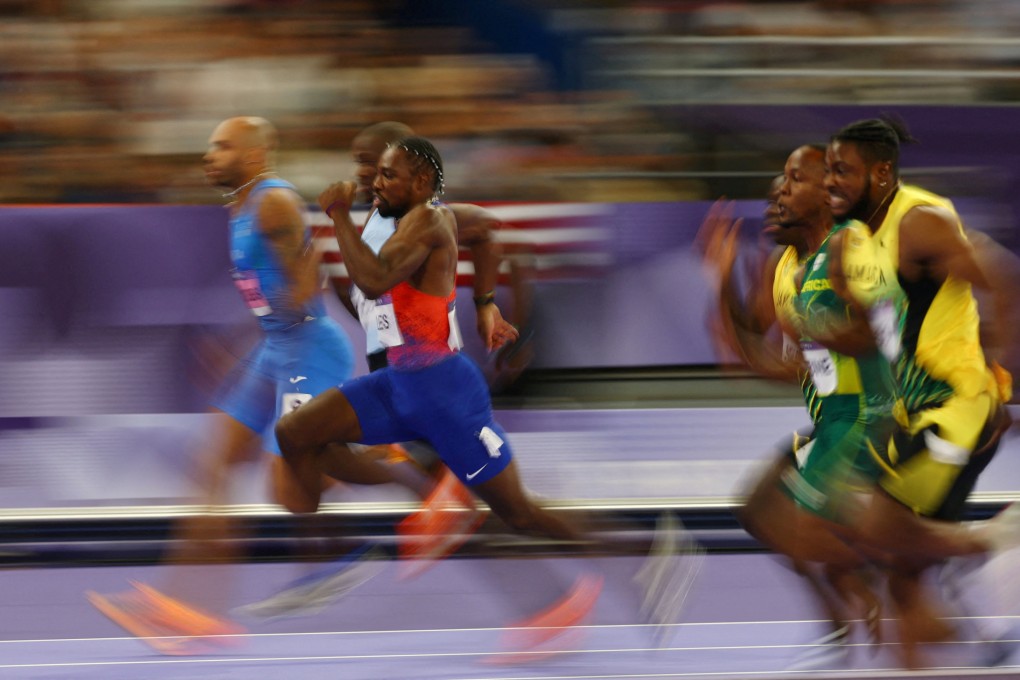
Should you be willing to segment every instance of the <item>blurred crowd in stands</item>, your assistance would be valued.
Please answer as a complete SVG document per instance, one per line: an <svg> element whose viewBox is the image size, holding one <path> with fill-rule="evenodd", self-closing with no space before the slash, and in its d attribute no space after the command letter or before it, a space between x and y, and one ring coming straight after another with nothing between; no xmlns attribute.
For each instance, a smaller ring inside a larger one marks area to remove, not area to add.
<svg viewBox="0 0 1020 680"><path fill-rule="evenodd" d="M0 0L0 203L161 202L207 203L219 201L203 181L199 160L215 122L244 112L271 118L282 131L281 172L311 198L329 181L351 175L347 147L356 131L379 120L401 120L438 143L447 164L448 192L459 200L673 200L715 197L702 175L720 167L721 150L705 143L704 130L678 125L675 111L689 106L883 102L932 104L1009 101L1020 94L1020 79L1012 69L1020 59L1020 3L1010 0L821 0L817 2L651 0ZM788 151L785 139L762 164L761 174L768 177ZM748 189L748 196L761 196L762 182Z"/></svg>

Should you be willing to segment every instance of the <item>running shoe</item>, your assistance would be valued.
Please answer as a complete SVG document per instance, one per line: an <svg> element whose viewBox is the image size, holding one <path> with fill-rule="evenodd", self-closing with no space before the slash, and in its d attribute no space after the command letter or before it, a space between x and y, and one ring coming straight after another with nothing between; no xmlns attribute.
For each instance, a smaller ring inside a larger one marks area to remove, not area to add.
<svg viewBox="0 0 1020 680"><path fill-rule="evenodd" d="M386 445L386 454L382 461L388 464L396 464L411 463L417 465L417 462L413 460L407 451L402 445L394 443Z"/></svg>
<svg viewBox="0 0 1020 680"><path fill-rule="evenodd" d="M88 591L85 596L101 613L129 633L161 654L178 656L204 653L217 646L238 644L238 637L244 633L244 629L230 622L206 613L167 596L144 584L133 583L134 590L108 595Z"/></svg>
<svg viewBox="0 0 1020 680"><path fill-rule="evenodd" d="M664 644L678 621L685 602L693 587L704 561L705 551L692 535L672 513L667 512L659 516L649 555L634 579L643 589L641 614L650 623L656 625L656 637L659 644Z"/></svg>
<svg viewBox="0 0 1020 680"><path fill-rule="evenodd" d="M401 578L411 578L419 575L435 564L435 562L451 554L461 547L479 527L487 516L488 510L479 507L468 489L446 468L436 485L424 502L422 508L401 521L397 526L399 558L409 561L401 571Z"/></svg>
<svg viewBox="0 0 1020 680"><path fill-rule="evenodd" d="M200 637L209 642L213 642L221 646L237 646L240 642L239 637L246 632L243 627L223 617L212 614L178 599L173 598L142 582L130 581L132 585L147 601L155 613L155 618L169 626L189 635Z"/></svg>
<svg viewBox="0 0 1020 680"><path fill-rule="evenodd" d="M245 617L266 620L314 615L319 613L345 595L372 579L385 568L384 553L380 546L366 544L324 567L291 582L268 598L237 608L234 613Z"/></svg>
<svg viewBox="0 0 1020 680"><path fill-rule="evenodd" d="M86 591L85 596L97 610L131 635L161 654L168 655L188 655L196 653L194 644L191 639L152 620L150 609L138 594L132 591L105 595L92 591Z"/></svg>
<svg viewBox="0 0 1020 680"><path fill-rule="evenodd" d="M503 634L501 647L503 651L488 658L487 662L501 665L531 662L568 652L581 636L581 629L590 619L603 587L603 576L594 574L581 574L566 595L550 606L525 620L515 623Z"/></svg>

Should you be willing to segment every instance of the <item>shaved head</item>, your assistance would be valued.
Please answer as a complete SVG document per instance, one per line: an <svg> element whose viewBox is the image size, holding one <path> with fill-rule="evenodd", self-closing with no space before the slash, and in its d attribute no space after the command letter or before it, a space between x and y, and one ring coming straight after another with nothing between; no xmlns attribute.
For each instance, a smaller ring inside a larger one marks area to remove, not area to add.
<svg viewBox="0 0 1020 680"><path fill-rule="evenodd" d="M246 149L261 148L266 150L267 154L275 152L278 147L278 134L275 127L265 118L251 116L243 116L228 119L222 122L216 130L228 136L240 147Z"/></svg>
<svg viewBox="0 0 1020 680"><path fill-rule="evenodd" d="M216 127L209 139L209 149L203 158L208 181L215 185L231 188L237 188L254 177L272 170L278 145L278 134L274 126L263 117L243 116L226 119Z"/></svg>

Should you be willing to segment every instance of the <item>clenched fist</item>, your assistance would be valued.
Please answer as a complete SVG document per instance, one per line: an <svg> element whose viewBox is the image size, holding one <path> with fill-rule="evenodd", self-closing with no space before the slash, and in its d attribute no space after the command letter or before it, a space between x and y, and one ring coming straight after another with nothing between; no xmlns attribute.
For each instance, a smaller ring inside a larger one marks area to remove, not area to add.
<svg viewBox="0 0 1020 680"><path fill-rule="evenodd" d="M353 202L357 188L356 182L351 181L335 182L328 187L318 196L318 204L328 217L332 219L333 215L340 211L348 213Z"/></svg>

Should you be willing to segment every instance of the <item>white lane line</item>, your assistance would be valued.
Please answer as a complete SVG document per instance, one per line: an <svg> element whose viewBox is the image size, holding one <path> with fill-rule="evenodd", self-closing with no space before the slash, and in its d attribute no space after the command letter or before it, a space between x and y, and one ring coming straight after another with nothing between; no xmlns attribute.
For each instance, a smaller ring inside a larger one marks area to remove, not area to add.
<svg viewBox="0 0 1020 680"><path fill-rule="evenodd" d="M843 677L852 675L856 678L883 677L921 677L959 674L962 670L971 675L1009 675L1015 677L1017 666L1003 666L992 669L978 666L942 666L915 671L905 671L895 668L804 671L771 670L753 671L719 671L653 674L617 674L597 676L586 674L582 676L510 677L485 676L476 680L572 680L576 678L607 679L611 678L700 677L792 677L809 673L814 677ZM279 657L174 658L114 661L62 662L11 664L0 664L0 669L34 669L49 668L176 665L187 664L253 664L307 662L453 658L506 656L506 653L476 652L441 652L443 653L401 654L330 655ZM687 651L708 651L724 649L773 649L785 646L750 646L746 647L694 648L634 648L595 650L557 650L556 655L583 655ZM522 656L549 657L550 651L513 653ZM474 680L468 677L459 680Z"/></svg>
<svg viewBox="0 0 1020 680"><path fill-rule="evenodd" d="M478 627L472 628L360 630L346 631L316 631L261 633L243 633L224 635L201 636L209 639L308 637L425 634L454 634L516 631L518 627ZM573 626L577 630L616 630L658 628L678 628L750 626L793 626L827 624L827 620L817 619L798 620L728 621L704 622L681 622L669 624L639 623L611 624L596 624ZM143 639L132 636L109 636L105 637L91 637L36 639L0 639L0 644L63 643L121 641ZM1002 615L998 616L960 616L943 618L953 621L972 621L998 619L1020 620L1020 615ZM183 639L191 636L174 635L170 636L152 636L144 639ZM708 649L730 649L730 647L709 647ZM554 627L534 627L538 629L546 629ZM890 623L894 619L881 619ZM969 641L956 641L955 644L964 643Z"/></svg>
<svg viewBox="0 0 1020 680"><path fill-rule="evenodd" d="M896 668L859 670L852 669L824 671L718 671L629 674L593 675L588 673L581 675L533 676L481 676L473 678L456 678L450 680L620 680L650 678L727 678L765 677L792 678L810 673L811 680L818 680L851 676L853 680L897 678L912 678L916 680L927 677L959 676L964 671L973 676L1015 676L1015 671L1007 667L992 669L984 667L961 667L936 668L911 671Z"/></svg>

